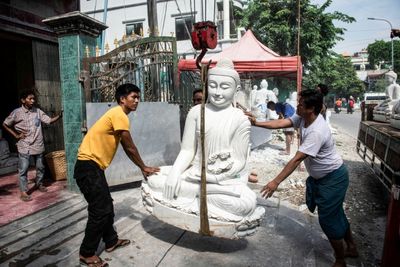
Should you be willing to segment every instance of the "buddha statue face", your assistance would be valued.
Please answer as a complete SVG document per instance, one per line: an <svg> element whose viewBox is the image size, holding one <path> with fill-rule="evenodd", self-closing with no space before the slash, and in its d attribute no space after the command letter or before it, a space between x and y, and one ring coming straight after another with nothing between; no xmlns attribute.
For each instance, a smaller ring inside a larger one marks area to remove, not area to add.
<svg viewBox="0 0 400 267"><path fill-rule="evenodd" d="M395 81L396 83L397 75L395 72L391 71L390 71L385 74L386 82L389 84L393 84Z"/></svg>
<svg viewBox="0 0 400 267"><path fill-rule="evenodd" d="M225 108L232 104L234 96L238 88L237 87L236 82L234 78L228 76L216 75L210 75L208 83L208 94L209 102L216 107L221 108Z"/></svg>

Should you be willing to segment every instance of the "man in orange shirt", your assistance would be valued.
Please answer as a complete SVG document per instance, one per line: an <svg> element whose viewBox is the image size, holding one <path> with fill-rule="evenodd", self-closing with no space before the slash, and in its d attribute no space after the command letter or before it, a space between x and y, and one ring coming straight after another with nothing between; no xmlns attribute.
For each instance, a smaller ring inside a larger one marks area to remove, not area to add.
<svg viewBox="0 0 400 267"><path fill-rule="evenodd" d="M121 142L123 149L131 161L140 168L145 179L149 176L159 171L159 168L146 166L143 161L133 141L129 130L130 128L128 114L132 111L136 111L140 97L140 90L136 85L130 84L122 84L116 90L115 96L118 106L112 108L103 115L89 130L83 140L78 152L78 158L75 166L74 177L80 189L88 203L88 220L85 231L85 235L80 248L80 263L91 266L109 266L101 258L95 255L98 245L101 239L105 242L106 252L111 252L118 248L123 247L130 244L130 240L124 239L119 239L117 234L113 226L114 220L114 211L113 202L105 176L104 171L110 164L116 152L119 143Z"/></svg>

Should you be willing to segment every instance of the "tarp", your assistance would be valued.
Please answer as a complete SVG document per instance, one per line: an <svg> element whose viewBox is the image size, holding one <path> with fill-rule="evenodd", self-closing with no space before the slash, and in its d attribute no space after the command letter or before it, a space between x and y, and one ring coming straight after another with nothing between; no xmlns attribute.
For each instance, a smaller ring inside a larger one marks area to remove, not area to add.
<svg viewBox="0 0 400 267"><path fill-rule="evenodd" d="M209 58L203 59L202 63L207 63L210 59L212 68L220 58L228 58L233 61L235 69L243 76L247 76L251 77L260 76L266 77L273 76L284 76L290 78L298 78L301 82L301 64L299 64L297 56L280 56L269 48L256 39L251 30L247 30L244 36L236 43L225 49L221 52L210 56ZM179 71L193 71L198 70L196 64L196 59L180 59L178 66ZM298 67L299 66L299 77L297 77Z"/></svg>

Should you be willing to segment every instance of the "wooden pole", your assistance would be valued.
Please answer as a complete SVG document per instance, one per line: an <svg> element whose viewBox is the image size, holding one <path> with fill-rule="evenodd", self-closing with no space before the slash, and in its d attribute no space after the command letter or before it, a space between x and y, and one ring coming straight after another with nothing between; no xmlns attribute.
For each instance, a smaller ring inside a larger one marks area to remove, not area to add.
<svg viewBox="0 0 400 267"><path fill-rule="evenodd" d="M301 68L301 64L300 45L300 39L301 25L300 20L301 22L301 17L300 0L297 0L297 89L298 97L301 90L301 81L302 77Z"/></svg>
<svg viewBox="0 0 400 267"><path fill-rule="evenodd" d="M208 213L207 202L206 179L206 169L205 141L205 100L207 84L208 72L209 64L201 64L201 70L202 90L203 96L201 106L201 117L200 126L201 148L201 178L200 201L200 233L203 235L209 236L211 235L209 227Z"/></svg>
<svg viewBox="0 0 400 267"><path fill-rule="evenodd" d="M147 0L148 21L149 27L149 36L152 37L158 36L158 30L157 11L157 1L155 0Z"/></svg>

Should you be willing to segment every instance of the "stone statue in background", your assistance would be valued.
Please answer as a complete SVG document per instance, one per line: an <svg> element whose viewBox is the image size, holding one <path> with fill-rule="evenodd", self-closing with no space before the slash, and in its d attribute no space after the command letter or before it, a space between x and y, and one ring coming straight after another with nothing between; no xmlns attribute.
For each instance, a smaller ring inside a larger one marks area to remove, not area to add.
<svg viewBox="0 0 400 267"><path fill-rule="evenodd" d="M374 108L373 116L374 120L383 121L388 121L392 112L395 113L396 108L394 108L396 104L400 99L400 84L399 86L396 82L397 76L396 72L390 71L386 73L385 74L385 78L387 85L385 92L387 97L387 100L386 100Z"/></svg>
<svg viewBox="0 0 400 267"><path fill-rule="evenodd" d="M251 110L251 91L252 93L251 85L251 81L249 80L244 80L243 85L244 88L241 88L237 93L236 98L236 102L240 104L241 106L247 110Z"/></svg>
<svg viewBox="0 0 400 267"><path fill-rule="evenodd" d="M279 89L275 87L275 88L272 90L277 98L279 95ZM275 103L276 103L276 102L275 101Z"/></svg>
<svg viewBox="0 0 400 267"><path fill-rule="evenodd" d="M263 79L260 84L260 92L261 90L260 98L261 96L264 100L264 102L269 103L267 102L272 101L275 103L279 102L277 96L274 91L268 89L268 82L264 79Z"/></svg>
<svg viewBox="0 0 400 267"><path fill-rule="evenodd" d="M288 99L286 99L286 102L296 109L297 109L297 92L295 91L291 93L290 94Z"/></svg>
<svg viewBox="0 0 400 267"><path fill-rule="evenodd" d="M258 90L258 86L257 85L253 85L253 88L250 94L250 103L251 107L255 107L257 106L256 99L256 95Z"/></svg>
<svg viewBox="0 0 400 267"><path fill-rule="evenodd" d="M252 95L251 100L252 98L252 103L251 110L254 115L257 119L259 121L264 121L268 119L277 119L278 115L274 111L270 110L267 108L267 104L269 101L278 102L277 96L275 92L271 90L268 90L268 82L264 79L263 79L260 84L260 88L257 90L253 89L258 87L255 85L253 86Z"/></svg>
<svg viewBox="0 0 400 267"><path fill-rule="evenodd" d="M208 215L210 220L210 230L216 236L231 238L237 238L252 234L255 230L264 214L264 209L256 206L256 194L247 185L248 172L247 163L249 148L250 123L242 111L232 105L235 101L234 96L240 86L240 79L238 73L234 70L232 61L227 59L221 59L215 67L209 70L208 87L208 102L205 107L205 142ZM200 227L199 208L200 202L201 160L200 137L200 104L190 110L187 116L180 152L173 166L163 166L158 174L151 177L142 186L142 194L145 205L148 211L161 220L178 227L197 232Z"/></svg>

